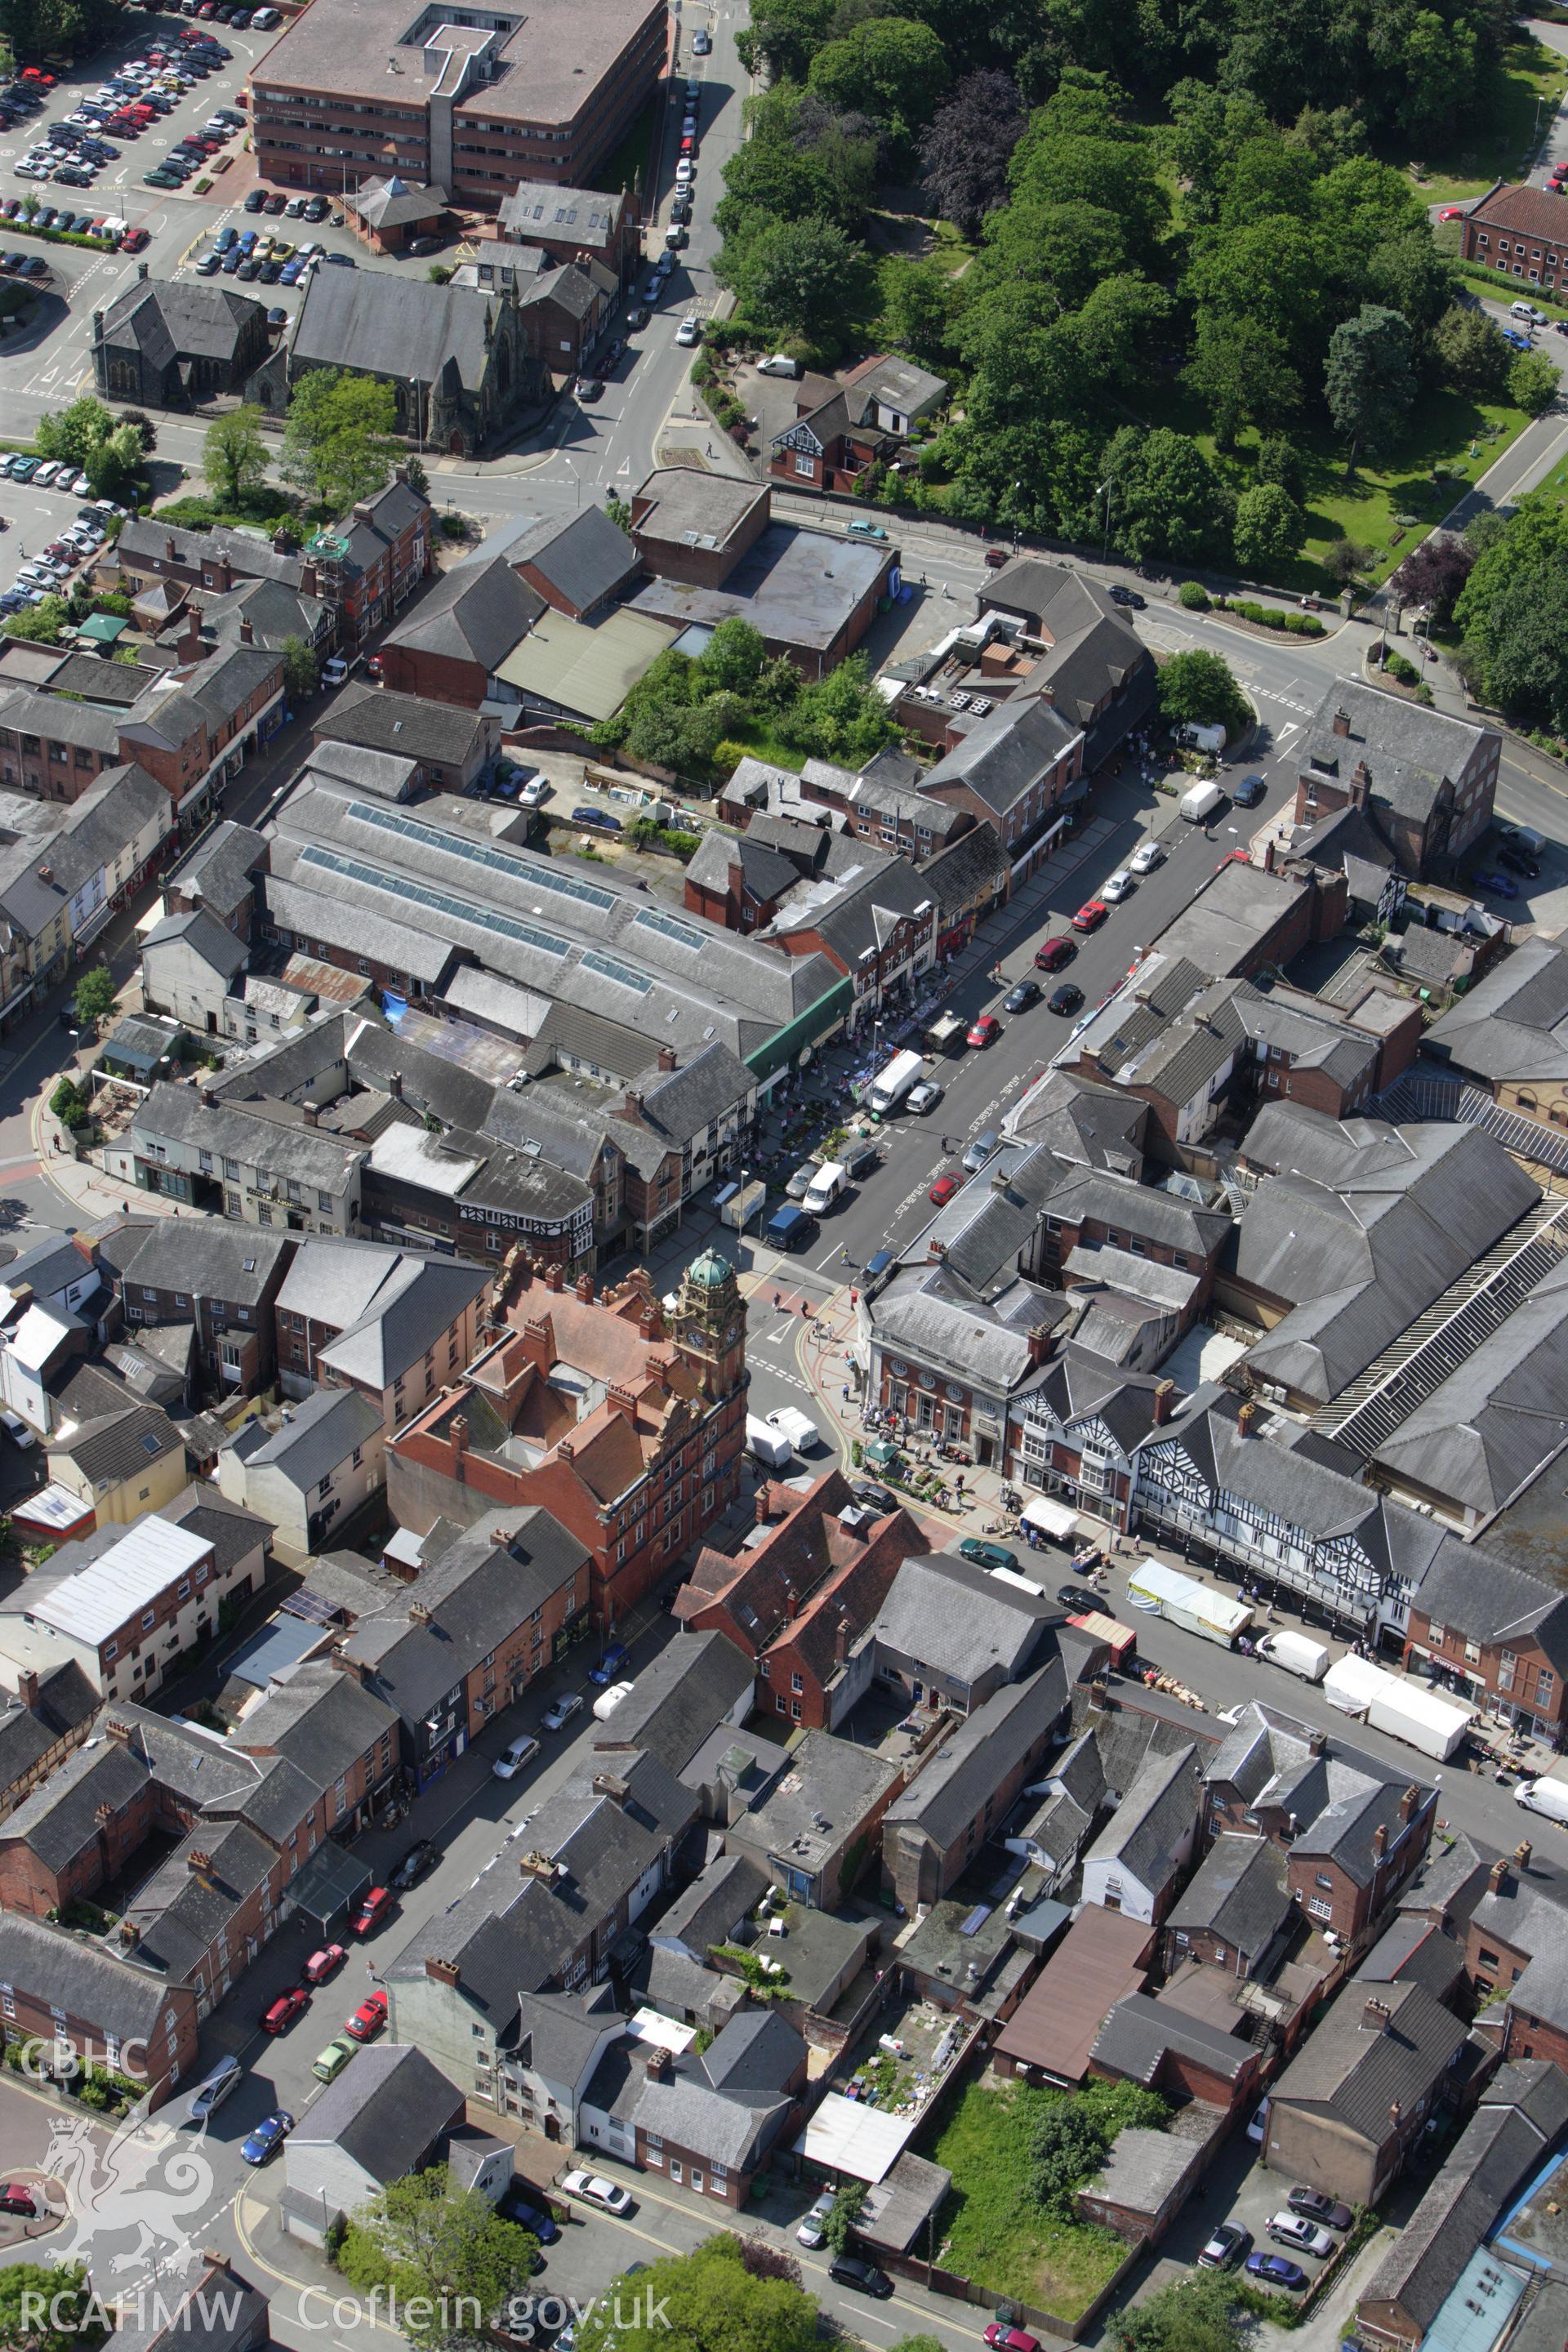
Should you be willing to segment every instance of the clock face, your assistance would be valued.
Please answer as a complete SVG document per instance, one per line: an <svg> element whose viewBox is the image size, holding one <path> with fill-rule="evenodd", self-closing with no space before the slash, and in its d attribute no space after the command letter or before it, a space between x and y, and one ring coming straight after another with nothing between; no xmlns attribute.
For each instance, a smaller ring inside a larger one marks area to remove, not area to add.
<svg viewBox="0 0 1568 2352"><path fill-rule="evenodd" d="M726 1347L733 1345L739 1335L739 1325L732 1324L724 1331L723 1343Z"/></svg>

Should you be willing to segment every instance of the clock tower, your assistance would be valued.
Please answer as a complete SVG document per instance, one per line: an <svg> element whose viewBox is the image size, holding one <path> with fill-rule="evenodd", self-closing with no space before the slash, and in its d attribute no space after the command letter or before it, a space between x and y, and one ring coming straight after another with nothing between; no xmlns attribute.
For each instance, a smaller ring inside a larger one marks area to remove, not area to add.
<svg viewBox="0 0 1568 2352"><path fill-rule="evenodd" d="M710 1403L735 1394L744 1380L746 1308L731 1265L719 1253L707 1249L684 1271L674 1318L674 1335L679 1353L692 1371Z"/></svg>

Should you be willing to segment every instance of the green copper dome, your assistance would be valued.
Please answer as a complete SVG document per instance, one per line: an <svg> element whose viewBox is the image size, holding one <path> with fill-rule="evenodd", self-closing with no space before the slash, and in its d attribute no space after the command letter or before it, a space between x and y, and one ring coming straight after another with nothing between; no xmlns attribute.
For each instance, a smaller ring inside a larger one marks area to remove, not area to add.
<svg viewBox="0 0 1568 2352"><path fill-rule="evenodd" d="M717 1252L707 1249L687 1269L687 1280L700 1287L720 1287L732 1280L732 1270L728 1261Z"/></svg>

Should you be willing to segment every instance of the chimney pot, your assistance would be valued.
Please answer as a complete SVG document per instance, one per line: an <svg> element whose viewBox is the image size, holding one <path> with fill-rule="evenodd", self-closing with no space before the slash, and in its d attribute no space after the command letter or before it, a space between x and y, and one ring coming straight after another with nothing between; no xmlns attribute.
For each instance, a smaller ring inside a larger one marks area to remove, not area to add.
<svg viewBox="0 0 1568 2352"><path fill-rule="evenodd" d="M1380 1822L1374 1829L1372 1843L1374 1859L1380 1862L1384 1856L1387 1849L1388 1836L1386 1826Z"/></svg>
<svg viewBox="0 0 1568 2352"><path fill-rule="evenodd" d="M668 1045L664 1045L659 1048L658 1059L658 1066L660 1072L673 1072L677 1066L677 1056L675 1049Z"/></svg>
<svg viewBox="0 0 1568 2352"><path fill-rule="evenodd" d="M1391 2020L1391 2011L1387 2003L1376 1998L1369 1998L1364 2004L1363 2015L1363 2026L1365 2031L1380 2034L1387 2029Z"/></svg>
<svg viewBox="0 0 1568 2352"><path fill-rule="evenodd" d="M1237 1423L1238 1435L1245 1437L1253 1436L1258 1407L1253 1400L1247 1399L1239 1408Z"/></svg>
<svg viewBox="0 0 1568 2352"><path fill-rule="evenodd" d="M583 1273L576 1277L574 1287L577 1299L583 1303L593 1303L595 1288L592 1274Z"/></svg>
<svg viewBox="0 0 1568 2352"><path fill-rule="evenodd" d="M248 615L242 615L239 625L239 635L241 643L250 646L254 642L254 625Z"/></svg>
<svg viewBox="0 0 1568 2352"><path fill-rule="evenodd" d="M1416 1784L1409 1784L1401 1797L1399 1811L1401 1822L1406 1824L1411 1821L1419 1806L1419 1791Z"/></svg>
<svg viewBox="0 0 1568 2352"><path fill-rule="evenodd" d="M1502 1891L1507 1874L1507 1864L1503 1858L1499 1858L1492 1865L1489 1874L1488 1885L1489 1892L1495 1895Z"/></svg>
<svg viewBox="0 0 1568 2352"><path fill-rule="evenodd" d="M1170 1419L1175 1395L1175 1382L1167 1377L1157 1383L1152 1399L1152 1418L1155 1425L1164 1425Z"/></svg>
<svg viewBox="0 0 1568 2352"><path fill-rule="evenodd" d="M199 1875L212 1869L212 1859L209 1853L201 1850L193 1850L187 1856L187 1871L193 1875Z"/></svg>
<svg viewBox="0 0 1568 2352"><path fill-rule="evenodd" d="M1352 731L1349 712L1342 707L1335 710L1332 721L1332 732L1337 736L1347 739Z"/></svg>

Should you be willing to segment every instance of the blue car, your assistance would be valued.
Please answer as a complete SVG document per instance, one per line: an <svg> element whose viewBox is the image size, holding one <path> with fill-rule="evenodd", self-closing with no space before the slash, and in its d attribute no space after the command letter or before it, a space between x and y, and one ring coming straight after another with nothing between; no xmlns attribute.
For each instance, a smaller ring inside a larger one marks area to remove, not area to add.
<svg viewBox="0 0 1568 2352"><path fill-rule="evenodd" d="M589 805L582 805L572 809L572 822L576 824L618 834L623 830L619 818Z"/></svg>
<svg viewBox="0 0 1568 2352"><path fill-rule="evenodd" d="M1296 2263L1281 2256L1258 2252L1248 2256L1245 2264L1245 2273L1268 2285L1283 2287L1294 2291L1303 2290L1309 2283L1307 2273Z"/></svg>
<svg viewBox="0 0 1568 2352"><path fill-rule="evenodd" d="M629 1655L626 1645L615 1643L605 1650L597 1665L590 1671L588 1680L597 1686L605 1687L613 1681Z"/></svg>
<svg viewBox="0 0 1568 2352"><path fill-rule="evenodd" d="M1264 780L1257 775L1249 775L1241 780L1235 787L1231 796L1235 804L1244 808L1249 808L1258 804L1265 796L1266 787Z"/></svg>
<svg viewBox="0 0 1568 2352"><path fill-rule="evenodd" d="M1521 352L1527 352L1532 348L1529 338L1513 329L1502 329L1503 340L1512 348Z"/></svg>
<svg viewBox="0 0 1568 2352"><path fill-rule="evenodd" d="M296 286L302 276L305 265L296 258L284 265L281 275L280 283L287 287Z"/></svg>
<svg viewBox="0 0 1568 2352"><path fill-rule="evenodd" d="M1520 894L1519 884L1510 877L1492 868L1476 871L1473 878L1476 887L1508 899L1517 898Z"/></svg>
<svg viewBox="0 0 1568 2352"><path fill-rule="evenodd" d="M530 2198L521 2184L514 2183L500 2198L498 2210L503 2218L527 2230L544 2245L553 2244L561 2236L560 2226L552 2215Z"/></svg>
<svg viewBox="0 0 1568 2352"><path fill-rule="evenodd" d="M265 2117L242 2143L240 2153L246 2163L258 2167L266 2163L280 2146L294 2126L294 2116L286 2111L279 2110Z"/></svg>

